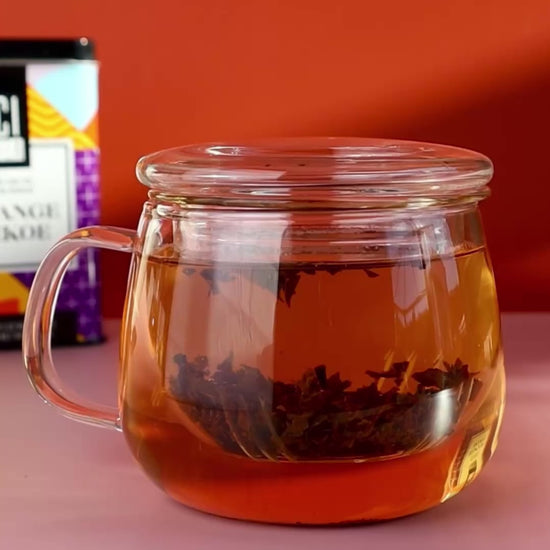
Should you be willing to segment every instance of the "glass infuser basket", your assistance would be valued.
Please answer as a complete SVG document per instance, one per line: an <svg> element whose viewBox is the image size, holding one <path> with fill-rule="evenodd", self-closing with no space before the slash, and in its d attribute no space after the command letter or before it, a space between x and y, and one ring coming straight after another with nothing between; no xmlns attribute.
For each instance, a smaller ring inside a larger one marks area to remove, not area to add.
<svg viewBox="0 0 550 550"><path fill-rule="evenodd" d="M493 171L490 161L480 154L447 146L388 140L315 138L259 141L251 144L189 146L153 154L138 162L138 178L151 188L137 232L106 227L82 228L59 243L45 259L32 292L25 327L25 358L31 379L41 395L74 418L122 429L137 461L157 484L179 501L211 513L252 520L289 523L335 523L387 519L423 510L454 495L475 478L494 450L503 406L504 378L497 297L478 207ZM118 410L101 407L64 392L55 372L48 345L52 304L60 278L75 252L86 246L99 246L133 253L121 334L121 356Z"/></svg>

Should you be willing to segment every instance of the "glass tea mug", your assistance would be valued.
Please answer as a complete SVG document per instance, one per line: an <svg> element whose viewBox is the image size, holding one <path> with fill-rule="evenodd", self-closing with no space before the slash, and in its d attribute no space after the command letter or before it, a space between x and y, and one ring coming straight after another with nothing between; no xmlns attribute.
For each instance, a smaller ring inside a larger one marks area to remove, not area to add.
<svg viewBox="0 0 550 550"><path fill-rule="evenodd" d="M246 144L189 146L155 153L138 161L138 179L151 188L137 231L108 227L85 227L66 236L47 254L32 287L24 328L24 359L33 388L46 400L77 420L121 430L136 460L151 479L173 498L194 508L223 516L266 522L324 524L390 519L427 509L453 496L476 477L495 450L503 407L504 376L497 297L477 203L487 196L493 166L487 158L471 151L432 144L386 140L313 138L260 141ZM63 274L76 252L91 246L129 252L132 257L120 342L119 405L114 409L89 402L66 389L56 373L49 345L53 307Z"/></svg>

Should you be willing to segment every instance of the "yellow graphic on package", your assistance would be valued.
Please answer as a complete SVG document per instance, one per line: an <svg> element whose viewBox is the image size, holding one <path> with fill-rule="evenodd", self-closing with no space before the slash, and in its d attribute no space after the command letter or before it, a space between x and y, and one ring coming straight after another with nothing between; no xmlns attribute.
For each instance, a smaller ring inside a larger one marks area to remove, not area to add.
<svg viewBox="0 0 550 550"><path fill-rule="evenodd" d="M67 137L72 139L76 150L91 149L96 148L95 133L95 117L87 128L83 131L78 130L37 92L32 87L28 86L27 90L29 138L58 138Z"/></svg>
<svg viewBox="0 0 550 550"><path fill-rule="evenodd" d="M29 138L71 138L75 150L96 149L98 144L97 127L97 109L98 105L97 86L97 65L83 62L76 65L42 64L35 64L27 66L26 76L27 80L27 105L29 132Z"/></svg>
<svg viewBox="0 0 550 550"><path fill-rule="evenodd" d="M15 277L8 273L0 273L0 315L11 315L24 313L29 293L29 289Z"/></svg>

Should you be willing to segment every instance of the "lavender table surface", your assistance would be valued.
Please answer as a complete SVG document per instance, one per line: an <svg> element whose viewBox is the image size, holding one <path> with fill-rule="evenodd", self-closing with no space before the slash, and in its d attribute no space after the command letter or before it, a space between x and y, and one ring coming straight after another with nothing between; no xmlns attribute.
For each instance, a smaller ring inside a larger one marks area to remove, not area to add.
<svg viewBox="0 0 550 550"><path fill-rule="evenodd" d="M499 450L478 480L453 499L425 513L399 520L372 525L337 528L316 528L269 526L221 519L193 511L172 501L146 479L131 457L121 434L72 422L41 402L27 383L19 352L2 352L0 356L0 550L65 550L76 547L80 550L203 549L252 550L293 549L366 549L411 550L442 549L525 550L550 548L550 314L504 314L503 319L505 349L508 372L508 397ZM96 347L58 349L55 353L58 369L73 386L98 399L115 402L118 321L107 321L108 342Z"/></svg>

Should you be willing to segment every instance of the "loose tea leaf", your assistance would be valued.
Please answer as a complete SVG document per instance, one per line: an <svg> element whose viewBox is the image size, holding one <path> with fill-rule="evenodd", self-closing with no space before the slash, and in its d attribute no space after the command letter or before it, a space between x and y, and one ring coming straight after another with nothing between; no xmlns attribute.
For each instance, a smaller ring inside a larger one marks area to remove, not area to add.
<svg viewBox="0 0 550 550"><path fill-rule="evenodd" d="M364 272L366 273L369 278L373 278L378 277L378 273L377 273L371 269L368 268L364 268Z"/></svg>
<svg viewBox="0 0 550 550"><path fill-rule="evenodd" d="M461 360L457 359L453 365L446 362L443 363L445 368L444 370L433 368L428 369L422 372L413 374L413 378L423 386L429 388L434 388L438 390L457 387L466 382L470 376L468 365L463 364Z"/></svg>
<svg viewBox="0 0 550 550"><path fill-rule="evenodd" d="M202 278L206 280L210 287L210 292L213 294L218 294L220 291L220 286L219 286L221 282L230 282L236 279L236 275L228 272L224 270L215 268L206 268L201 270L200 274Z"/></svg>
<svg viewBox="0 0 550 550"><path fill-rule="evenodd" d="M283 271L279 271L277 293L278 299L283 300L289 307L291 304L291 298L295 295L298 284L300 280L300 275L298 271L285 270Z"/></svg>
<svg viewBox="0 0 550 550"><path fill-rule="evenodd" d="M240 270L236 268L231 269L214 267L202 269L199 274L209 285L211 294L217 294L221 291L220 283L236 281L237 275L244 275L255 284L276 294L277 299L285 303L290 307L292 299L295 294L302 275L314 275L318 272L326 272L333 275L345 270L362 269L370 279L378 277L378 273L360 264L301 264L297 263L290 267L277 264L269 265L251 269L247 268ZM193 275L196 270L192 268L184 268L183 273L187 275Z"/></svg>
<svg viewBox="0 0 550 550"><path fill-rule="evenodd" d="M411 376L418 383L415 392L400 392L399 388L409 365L407 361L393 363L387 371L365 371L375 382L352 390L350 380L342 380L338 371L328 376L326 366L322 365L306 370L298 381L292 383L268 379L256 368L244 365L235 368L231 355L218 365L213 374L209 372L207 359L201 356L190 362L185 355L177 355L174 359L180 369L171 383L171 388L182 409L223 449L231 453L260 459L289 460L313 460L394 456L421 448L431 441L451 432L465 405L477 395L482 384L458 358L453 364L443 363L443 369L432 367ZM438 434L433 434L433 422L443 397L447 411L451 402L451 412L443 419L444 425L438 424ZM387 391L379 391L376 382L380 377L394 382Z"/></svg>
<svg viewBox="0 0 550 550"><path fill-rule="evenodd" d="M324 365L320 365L316 367L315 366L314 371L316 376L319 383L319 385L322 390L326 390L327 386L326 366Z"/></svg>
<svg viewBox="0 0 550 550"><path fill-rule="evenodd" d="M405 374L409 365L409 361L403 361L401 362L397 362L392 364L389 370L380 372L379 371L367 370L366 374L378 380L382 378L394 379L396 384L399 385L403 382Z"/></svg>

